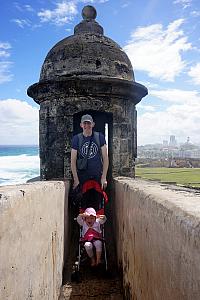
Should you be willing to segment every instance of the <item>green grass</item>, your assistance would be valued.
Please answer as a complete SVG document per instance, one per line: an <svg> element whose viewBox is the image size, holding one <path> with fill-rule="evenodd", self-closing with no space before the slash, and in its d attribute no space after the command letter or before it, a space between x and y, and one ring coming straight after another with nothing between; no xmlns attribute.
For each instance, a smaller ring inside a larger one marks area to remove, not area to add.
<svg viewBox="0 0 200 300"><path fill-rule="evenodd" d="M136 176L141 178L160 181L164 183L175 183L178 185L188 186L198 188L200 188L200 168L170 168L140 168L136 167Z"/></svg>

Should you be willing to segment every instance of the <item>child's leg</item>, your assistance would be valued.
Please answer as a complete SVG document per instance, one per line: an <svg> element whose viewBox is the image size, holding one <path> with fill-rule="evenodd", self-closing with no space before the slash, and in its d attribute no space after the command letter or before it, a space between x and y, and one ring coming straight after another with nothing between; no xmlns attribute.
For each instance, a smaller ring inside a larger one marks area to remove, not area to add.
<svg viewBox="0 0 200 300"><path fill-rule="evenodd" d="M93 250L93 244L90 242L85 242L84 246L86 251L88 255L91 259L91 265L94 266L95 264L95 260Z"/></svg>
<svg viewBox="0 0 200 300"><path fill-rule="evenodd" d="M94 245L96 249L96 264L98 265L100 263L102 250L102 242L100 240L96 240L95 242L94 240Z"/></svg>

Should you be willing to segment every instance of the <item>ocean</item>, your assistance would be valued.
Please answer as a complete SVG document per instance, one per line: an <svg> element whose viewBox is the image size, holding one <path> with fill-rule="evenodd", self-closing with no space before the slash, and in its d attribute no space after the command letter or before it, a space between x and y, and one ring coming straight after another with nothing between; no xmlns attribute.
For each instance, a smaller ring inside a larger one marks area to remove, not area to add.
<svg viewBox="0 0 200 300"><path fill-rule="evenodd" d="M40 163L39 156L39 146L26 146L18 145L6 146L0 145L0 186L17 184L26 183L26 181L32 178L39 176Z"/></svg>

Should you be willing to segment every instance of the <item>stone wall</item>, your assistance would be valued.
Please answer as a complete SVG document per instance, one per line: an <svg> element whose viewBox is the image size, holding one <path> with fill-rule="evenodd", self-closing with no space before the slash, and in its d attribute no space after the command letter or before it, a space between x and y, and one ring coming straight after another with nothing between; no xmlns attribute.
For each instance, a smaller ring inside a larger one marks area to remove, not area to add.
<svg viewBox="0 0 200 300"><path fill-rule="evenodd" d="M200 295L200 195L191 190L186 190L173 186L162 185L140 180L135 180L128 178L118 177L115 181L115 224L118 258L118 262L122 269L125 299L138 300L200 300Z"/></svg>
<svg viewBox="0 0 200 300"><path fill-rule="evenodd" d="M40 182L14 186L0 187L0 299L5 300L12 300L33 299L37 300L54 299L58 299L59 294L62 281L62 272L64 260L64 236L67 237L67 208L68 184L59 181L53 182Z"/></svg>

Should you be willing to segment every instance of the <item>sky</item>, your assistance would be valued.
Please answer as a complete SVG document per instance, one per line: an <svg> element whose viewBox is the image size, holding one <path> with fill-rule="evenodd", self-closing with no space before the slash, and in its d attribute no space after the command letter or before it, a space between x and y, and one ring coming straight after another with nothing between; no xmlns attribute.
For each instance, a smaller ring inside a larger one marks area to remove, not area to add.
<svg viewBox="0 0 200 300"><path fill-rule="evenodd" d="M136 81L146 86L149 93L136 107L138 114L138 145L161 143L165 140L169 140L170 135L175 135L177 143L184 143L189 138L191 143L200 144L200 11L200 0L194 0L55 0L24 0L16 1L8 0L1 3L0 36L0 145L38 144L39 107L26 93L28 87L39 80L40 71L45 58L50 49L60 40L73 34L74 26L82 20L81 14L82 8L86 5L94 5L97 11L96 21L104 28L104 34L112 39L120 45L130 58L133 68Z"/></svg>

